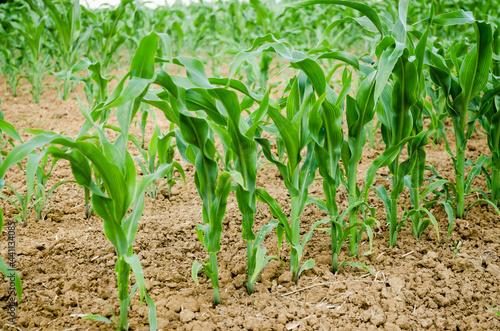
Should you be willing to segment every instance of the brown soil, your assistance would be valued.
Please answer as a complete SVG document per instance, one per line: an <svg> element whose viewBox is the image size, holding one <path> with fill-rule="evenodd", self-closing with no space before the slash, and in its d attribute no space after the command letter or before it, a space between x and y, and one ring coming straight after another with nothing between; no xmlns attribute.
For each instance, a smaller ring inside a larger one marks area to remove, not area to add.
<svg viewBox="0 0 500 331"><path fill-rule="evenodd" d="M397 248L389 248L385 212L382 203L373 193L370 200L377 209L377 218L382 225L374 230L373 254L359 259L375 271L373 277L361 269L346 267L336 276L329 271L331 257L329 235L317 231L307 246L303 261L313 257L317 264L303 275L296 284L291 281L291 273L277 261L272 261L264 270L259 278L255 294L249 295L245 292L246 245L240 234L241 217L233 194L230 198L225 219L219 263L222 304L213 308L210 282L202 276L200 286L196 286L189 275L193 261L206 259L207 255L195 232L196 223L201 222L201 204L193 180L193 167L182 162L188 177L187 185L180 183L174 187L170 201L165 198L165 188L157 201L147 198L135 245L135 251L141 259L149 293L156 303L159 329L206 330L368 330L380 328L390 330L437 330L500 329L500 319L485 305L500 306L499 216L486 205L475 205L464 220L456 220L450 240L443 240L449 223L444 210L437 207L433 211L439 223L441 239L429 227L419 244L406 229L399 233ZM7 320L8 281L0 282L0 326L5 330L81 330L110 329L108 324L79 319L79 314L99 314L111 318L108 307L118 312L116 277L114 273L115 253L113 247L103 234L101 219L95 216L85 220L82 189L75 184L67 184L58 188L48 203L47 210L53 208L45 220L29 222L27 227L17 226L17 261L24 290L18 313L18 322L14 328ZM25 127L62 131L71 136L75 135L83 120L76 99L62 102L53 88L48 88L42 96L43 103L34 106L29 93L13 98L6 89L3 79L0 83L1 108L7 120L18 128ZM258 186L266 189L281 205L285 212L289 211L289 198L275 167L268 165L259 172ZM453 179L452 163L442 144L428 149L428 158L443 177ZM135 295L130 312L130 325L133 330L147 330L148 307ZM484 135L474 133L467 156L475 160L480 155L489 153ZM303 230L307 231L314 222L326 216L315 207L308 206L302 216ZM13 166L4 179L18 189L25 185L24 174ZM68 164L60 161L53 173L52 183L72 177ZM260 203L255 226L256 231L272 217L267 207ZM367 167L382 150L366 150L359 171L362 178ZM1 201L6 223L13 219L14 208L5 201ZM269 235L265 243L270 254L277 254L275 235ZM319 181L310 186L311 195L322 197L322 187ZM382 169L375 185L387 184L387 170ZM6 260L7 234L1 234L2 257ZM340 209L346 207L346 194L343 188L338 195ZM165 133L168 123L158 111L158 125ZM400 199L401 212L410 202L406 192ZM462 243L454 260L452 241ZM484 177L475 181L475 187L484 189ZM339 261L348 257L344 247ZM281 255L286 258L289 250L286 245ZM1 193L12 195L6 187Z"/></svg>

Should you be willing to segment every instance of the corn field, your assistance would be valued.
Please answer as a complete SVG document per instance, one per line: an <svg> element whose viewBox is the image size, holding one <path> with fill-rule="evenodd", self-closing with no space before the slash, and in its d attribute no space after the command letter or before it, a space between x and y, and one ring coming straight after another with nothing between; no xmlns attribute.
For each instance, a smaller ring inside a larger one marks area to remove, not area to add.
<svg viewBox="0 0 500 331"><path fill-rule="evenodd" d="M117 5L91 9L77 0L28 0L0 3L0 272L0 325L3 330L174 330L337 330L356 329L419 330L500 329L500 239L500 4L493 1L457 1L237 0L165 4L154 9L137 0L123 0Z"/></svg>

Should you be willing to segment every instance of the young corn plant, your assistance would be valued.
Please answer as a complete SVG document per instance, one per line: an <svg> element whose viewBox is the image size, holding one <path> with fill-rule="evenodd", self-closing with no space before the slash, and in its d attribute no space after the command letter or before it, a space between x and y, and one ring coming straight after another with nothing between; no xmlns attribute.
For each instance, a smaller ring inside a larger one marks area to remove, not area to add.
<svg viewBox="0 0 500 331"><path fill-rule="evenodd" d="M290 269L293 281L297 282L300 274L314 266L314 260L310 259L301 266L301 260L305 246L312 236L314 229L325 222L317 222L313 225L312 230L301 238L300 234L301 222L301 215L308 202L308 188L314 182L317 165L314 155L314 144L308 135L308 131L304 132L299 129L302 125L302 118L307 122L307 113L302 117L298 116L297 120L293 122L284 116L276 108L269 108L268 112L280 133L286 147L287 159L283 164L272 154L270 140L263 138L256 138L257 142L261 145L265 156L268 160L277 166L286 186L291 198L291 213L289 219L284 213L278 203L264 189L257 189L257 198L269 205L272 214L279 221L278 239L281 243L283 232L286 240L291 245L290 262ZM303 161L301 153L305 148L307 153Z"/></svg>
<svg viewBox="0 0 500 331"><path fill-rule="evenodd" d="M45 151L55 157L70 161L72 171L77 183L88 187L92 192L92 202L96 214L103 219L104 233L115 247L117 258L115 269L119 291L120 311L119 318L115 317L115 323L104 317L95 315L87 315L82 318L101 321L111 324L118 330L129 330L127 319L131 298L139 287L141 303L144 297L150 309L149 318L152 330L156 329L156 313L153 301L146 292L142 268L138 256L132 252L137 230L137 225L144 207L144 190L151 181L163 177L167 170L167 166L162 166L153 174L143 177L137 182L136 177L136 171L133 159L127 151L120 150L119 139L113 144L107 141L100 141L105 146L102 151L93 144L85 141L76 141L48 131L44 131L25 143L14 148L8 155L0 167L0 177L12 165L23 159L33 149L52 143ZM99 173L103 181L105 192L99 189L97 185L92 180L92 171L88 159ZM130 294L128 288L131 269L137 282ZM34 164L42 155L30 154L27 161ZM58 148L53 145L64 145L65 150ZM128 212L133 205L132 213ZM95 130L102 130L97 126Z"/></svg>
<svg viewBox="0 0 500 331"><path fill-rule="evenodd" d="M0 166L0 179L8 168L22 160L36 148L49 144L63 146L65 151L52 145L45 150L54 157L68 160L77 183L88 188L92 195L92 203L95 213L104 220L104 233L115 247L117 258L115 270L119 292L120 310L119 318L115 316L114 322L101 316L91 315L83 317L112 324L118 330L128 330L128 310L132 296L139 288L141 303L144 297L150 309L149 313L150 329L156 329L156 310L153 302L147 293L142 269L138 256L133 253L133 245L137 232L137 226L144 207L144 191L151 182L164 177L168 169L168 165L164 164L157 168L156 172L136 180L137 173L133 159L126 148L126 143L129 139L129 129L133 119L139 108L140 100L154 80L154 56L158 42L158 35L152 33L142 39L138 49L132 60L131 70L104 103L103 109L116 107L120 133L117 139L112 143L107 140L102 126L94 123L98 118L94 119L91 114L82 109L87 122L95 129L102 150L92 143L84 141L89 137L84 135L77 141L46 131L40 131L29 141L12 149ZM128 289L131 270L134 274L136 283L130 294ZM92 180L92 168L99 174L93 177L101 179L104 190L100 189L98 184ZM36 156L29 156L27 162L36 163L32 160ZM124 87L124 80L130 77L129 83ZM132 212L128 212L133 205Z"/></svg>
<svg viewBox="0 0 500 331"><path fill-rule="evenodd" d="M323 187L325 195L325 201L316 200L317 206L328 211L329 216L330 228L322 229L331 235L332 253L332 262L331 269L333 273L337 273L345 265L363 268L372 273L371 269L362 263L348 263L349 258L339 263L338 258L342 247L346 242L351 230L359 227L361 234L366 230L369 234L370 242L370 250L364 254L370 254L372 243L371 229L367 227L371 220L364 224L360 222L356 222L351 225L347 225L344 220L352 208L356 208L360 204L355 204L349 207L340 214L336 201L337 190L341 183L342 170L339 165L343 141L343 134L341 126L342 116L342 111L340 107L351 86L352 75L346 68L342 76L343 87L338 98L328 86L322 94L318 90L318 98L309 114L309 128L315 144L315 157L320 174L323 179ZM352 62L357 64L357 59Z"/></svg>
<svg viewBox="0 0 500 331"><path fill-rule="evenodd" d="M15 194L15 198L11 198L0 193L0 197L8 201L14 206L18 213L14 215L14 218L25 226L27 225L31 213L40 201L40 196L37 200L33 200L33 194L36 189L35 177L39 161L43 154L34 154L30 154L26 163L26 171L24 171L26 176L26 191L23 193L16 190L15 188L8 184L5 185Z"/></svg>
<svg viewBox="0 0 500 331"><path fill-rule="evenodd" d="M92 33L92 26L83 27L81 17L81 9L79 0L72 0L70 5L67 10L63 10L50 0L43 0L43 3L48 9L49 14L53 21L55 26L54 32L52 32L53 41L58 49L59 53L58 55L61 61L57 63L61 70L55 75L63 79L63 90L62 99L67 101L71 87L71 78L72 72L71 68L81 53L81 49Z"/></svg>
<svg viewBox="0 0 500 331"><path fill-rule="evenodd" d="M43 213L47 202L50 197L57 188L62 185L68 183L75 181L70 180L66 180L60 181L56 183L47 189L47 182L51 175L54 167L58 160L57 158L53 158L50 164L48 173L44 173L46 168L48 160L48 155L46 154L41 157L39 166L37 163L36 176L36 186L34 190L34 198L35 204L34 208L35 214L35 220L38 221L46 218L47 214L52 210L52 208L45 212L45 216Z"/></svg>
<svg viewBox="0 0 500 331"><path fill-rule="evenodd" d="M277 256L266 256L266 247L260 247L267 233L277 226L277 222L273 221L262 227L257 236L253 231L256 209L256 183L258 164L258 146L253 137L260 120L258 116L262 117L264 112L259 112L249 116L249 123L241 114L242 110L236 92L218 89L213 92L224 106L227 113L227 135L223 134L224 130L218 130L219 136L225 145L229 147L234 165L226 165L231 169L230 173L237 183L236 192L237 203L242 215L242 232L243 238L247 243L247 292L251 294L255 291L255 285L258 276L268 262ZM268 97L262 103L269 103ZM261 103L261 109L266 106ZM217 126L214 122L211 126Z"/></svg>
<svg viewBox="0 0 500 331"><path fill-rule="evenodd" d="M364 79L358 87L356 94L356 99L348 95L345 103L348 128L347 137L347 141L344 141L341 152L341 158L344 168L346 178L345 183L348 194L348 201L350 209L349 214L349 250L350 256L359 256L359 243L361 239L362 231L358 231L358 227L354 225L358 223L358 216L361 206L356 206L361 197L361 192L357 184L357 167L362 155L362 151L366 141L366 133L365 126L371 122L375 114L375 103L374 99L375 79L375 71ZM365 222L370 220L367 218Z"/></svg>
<svg viewBox="0 0 500 331"><path fill-rule="evenodd" d="M487 180L488 188L491 193L489 197L485 192L481 192L481 193L485 199L490 201L499 208L500 206L500 82L496 81L496 86L486 91L482 97L479 106L479 110L478 114L479 120L486 133L488 141L488 145L492 155L489 159L489 162L491 170L491 175L484 171L487 176Z"/></svg>
<svg viewBox="0 0 500 331"><path fill-rule="evenodd" d="M206 263L194 262L192 268L192 278L198 284L198 273L203 271L211 281L214 295L214 304L220 304L219 279L219 274L217 262L217 254L220 250L220 243L222 232L222 221L226 212L227 200L231 190L231 176L226 172L219 173L215 147L213 143L213 133L210 129L205 119L180 114L180 130L176 130L177 145L180 153L185 160L195 166L195 183L199 194L203 202L203 224L198 224L196 230L198 237L209 253L209 258Z"/></svg>
<svg viewBox="0 0 500 331"><path fill-rule="evenodd" d="M118 6L114 9L97 14L92 22L93 28L92 36L89 40L91 47L90 52L95 53L95 58L97 58L105 70L109 70L111 68L112 60L118 53L121 47L130 36L122 32L127 21L126 12L133 0L122 0Z"/></svg>
<svg viewBox="0 0 500 331"><path fill-rule="evenodd" d="M186 182L185 172L180 164L173 160L175 149L175 144L172 139L174 135L172 123L170 133L166 135L162 135L158 126L156 126L152 137L149 143L147 150L142 149L140 142L135 139L132 140L140 152L142 159L135 157L134 158L139 164L143 174L145 175L154 173L160 165L165 164L168 166L165 180L162 184L156 181L150 183L150 184L146 189L147 194L153 199L157 199L158 194L166 184L168 189L167 198L170 199L170 193L173 186L177 181L182 180ZM174 175L176 168L182 178L174 178Z"/></svg>
<svg viewBox="0 0 500 331"><path fill-rule="evenodd" d="M4 48L0 49L0 62L3 64L0 67L0 72L6 79L5 83L6 91L9 84L12 92L12 96L17 97L18 91L18 85L21 74L21 70L22 64L21 62L22 58L21 52L14 46L10 46L10 48Z"/></svg>
<svg viewBox="0 0 500 331"><path fill-rule="evenodd" d="M452 60L450 64L442 56L433 52L428 52L430 63L430 76L433 82L442 89L446 97L445 106L446 110L453 122L456 145L456 150L454 154L447 144L447 150L452 158L456 176L455 195L456 217L463 218L465 213L466 177L465 169L466 163L466 149L468 140L474 131L475 119L468 120L468 111L471 106L471 101L483 92L488 80L488 75L492 57L492 29L490 24L483 21L475 21L468 13L464 13L463 18L457 21L461 23L473 23L475 32L475 40L463 59L458 60L455 47L450 49ZM443 22L437 17L432 21L436 24L456 24L457 20L451 22Z"/></svg>
<svg viewBox="0 0 500 331"><path fill-rule="evenodd" d="M390 231L389 243L391 247L395 247L397 240L397 234L402 224L398 219L398 199L405 187L405 176L411 175L410 188L413 209L408 215L412 220L415 238L419 239L427 226L432 222L439 237L437 222L432 214L426 209L420 207L420 188L423 184L426 154L424 148L427 143L427 137L434 129L433 125L426 131L423 127L423 115L425 95L423 65L429 27L422 34L415 46L407 34L408 27L406 26L408 5L408 1L399 1L399 18L394 25L393 36L386 36L375 52L379 60L378 71L392 71L389 77L390 84L386 84L382 93L377 112L381 125L382 136L387 150L396 145L400 146L389 168L392 179L392 184L390 196L383 186L376 188L378 196L385 203ZM407 140L408 158L401 162L400 157L405 144L400 143ZM427 214L429 218L421 220L421 213ZM432 20L433 13L431 8L429 24ZM378 76L386 77L385 73Z"/></svg>
<svg viewBox="0 0 500 331"><path fill-rule="evenodd" d="M280 245L284 233L286 241L290 244L291 249L290 256L290 269L293 281L297 282L302 272L313 267L315 262L311 259L300 265L306 244L311 239L314 229L330 220L317 221L313 226L311 230L301 238L300 232L301 228L301 215L306 205L312 202L308 194L308 189L315 179L315 173L318 167L315 156L315 144L309 131L308 118L314 102L314 91L310 82L301 96L299 85L299 81L307 81L306 74L301 71L293 80L292 87L286 108L286 116L283 116L279 110L271 106L268 109L268 113L285 147L287 159L282 162L274 156L271 150L271 144L268 139L260 138L255 139L261 146L266 159L276 165L283 179L291 199L291 213L289 218L285 215L280 206L264 189L257 189L257 198L269 205L272 214L278 221L278 240ZM314 70L322 71L316 63ZM303 150L307 151L305 158L301 154ZM302 102L298 101L302 98Z"/></svg>
<svg viewBox="0 0 500 331"><path fill-rule="evenodd" d="M28 73L24 76L28 81L32 87L31 93L35 103L39 103L40 99L40 95L43 91L43 82L45 70L50 58L50 57L41 55L41 50L43 39L43 34L45 31L46 19L45 17L38 19L34 13L28 11L22 13L22 22L12 21L11 23L18 33L22 36L27 47L21 51L26 53L25 54L28 64Z"/></svg>

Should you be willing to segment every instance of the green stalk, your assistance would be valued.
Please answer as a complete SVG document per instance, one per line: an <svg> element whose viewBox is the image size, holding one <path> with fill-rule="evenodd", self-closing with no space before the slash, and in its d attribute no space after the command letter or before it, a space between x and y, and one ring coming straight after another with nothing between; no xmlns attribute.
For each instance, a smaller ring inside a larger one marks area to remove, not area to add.
<svg viewBox="0 0 500 331"><path fill-rule="evenodd" d="M215 252L210 252L209 255L210 263L212 270L212 274L211 281L213 289L214 297L214 304L217 305L221 303L219 288L218 271L217 260L217 256Z"/></svg>
<svg viewBox="0 0 500 331"><path fill-rule="evenodd" d="M412 216L414 234L418 243L421 236L421 234L418 230L420 225L420 213L418 212ZM410 189L414 192L413 193L414 198L412 202L414 210L419 208L419 190L417 187L413 187ZM412 176L413 178L413 174L412 172Z"/></svg>
<svg viewBox="0 0 500 331"><path fill-rule="evenodd" d="M357 176L357 153L351 157L349 165L348 180L349 193L348 194L348 203L350 207L355 204L357 200L357 182L356 184ZM358 256L357 237L357 230L355 227L350 230L349 239L350 252L350 256ZM349 225L352 225L357 222L358 208L352 208L349 213Z"/></svg>
<svg viewBox="0 0 500 331"><path fill-rule="evenodd" d="M128 289L130 270L130 266L122 257L117 261L118 265L118 277L117 282L119 291L118 298L120 302L120 316L118 330L128 330L128 324L127 320L129 303L128 298L129 294Z"/></svg>
<svg viewBox="0 0 500 331"><path fill-rule="evenodd" d="M460 137L456 133L456 149L457 153L456 162L456 187L457 191L456 204L456 218L463 218L465 209L465 188L464 190L465 184L465 148L461 148L464 143Z"/></svg>
<svg viewBox="0 0 500 331"><path fill-rule="evenodd" d="M500 169L496 168L495 167L492 171L492 178L491 176L492 181L491 196L491 201L499 206L500 206Z"/></svg>
<svg viewBox="0 0 500 331"><path fill-rule="evenodd" d="M63 100L68 100L69 94L69 88L70 82L68 78L64 78L63 87Z"/></svg>
<svg viewBox="0 0 500 331"><path fill-rule="evenodd" d="M253 255L253 245L251 241L247 239L247 293L250 294L254 293L255 287L255 283L250 281L255 271L255 259Z"/></svg>
<svg viewBox="0 0 500 331"><path fill-rule="evenodd" d="M85 215L87 219L91 216L90 198L90 189L86 186L84 187L85 201Z"/></svg>
<svg viewBox="0 0 500 331"><path fill-rule="evenodd" d="M290 270L292 273L292 279L295 283L298 279L298 275L300 263L298 251L293 247L296 245L300 245L300 208L299 203L300 205L300 200L298 196L296 197L292 197L291 202L291 234L292 232L291 239L292 245L291 249L290 264Z"/></svg>
<svg viewBox="0 0 500 331"><path fill-rule="evenodd" d="M338 238L336 228L333 221L333 217L332 216L331 228L331 232L332 252L332 265L331 270L334 274L335 273L339 270L338 263Z"/></svg>
<svg viewBox="0 0 500 331"><path fill-rule="evenodd" d="M390 237L389 239L390 247L394 247L396 245L397 237L397 204L398 198L393 198L391 193L391 208L389 217L390 227ZM395 160L393 164L394 166L392 182L392 190L396 189L398 187L398 183L399 161L399 155Z"/></svg>
<svg viewBox="0 0 500 331"><path fill-rule="evenodd" d="M252 278L255 271L255 258L253 250L253 244L252 240L246 240L247 244L247 293L250 294L254 293L255 282L251 282L251 278ZM254 213L244 213L242 216L242 224L248 224L253 222L254 217Z"/></svg>
<svg viewBox="0 0 500 331"><path fill-rule="evenodd" d="M391 197L391 203L390 224L390 246L393 247L396 245L397 235L397 199L392 199Z"/></svg>

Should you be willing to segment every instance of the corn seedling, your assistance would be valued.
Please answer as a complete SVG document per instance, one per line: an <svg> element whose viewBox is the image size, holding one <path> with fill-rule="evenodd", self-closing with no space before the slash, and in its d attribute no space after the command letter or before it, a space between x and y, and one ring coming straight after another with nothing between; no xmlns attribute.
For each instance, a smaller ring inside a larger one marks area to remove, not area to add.
<svg viewBox="0 0 500 331"><path fill-rule="evenodd" d="M471 102L486 87L492 55L492 29L490 24L482 21L475 21L470 13L454 12L444 18L448 18L453 14L458 17L454 20L443 19L442 15L436 16L432 22L439 25L474 23L476 41L460 62L452 61L458 76L455 75L453 69L441 55L429 51L430 65L430 76L433 82L441 88L446 97L445 106L447 111L453 122L456 145L455 155L447 144L447 150L452 158L456 175L455 197L456 209L456 217L463 218L465 212L466 178L465 169L466 161L465 157L467 142L474 130L474 119L467 121L468 110ZM451 56L457 59L456 48L450 48Z"/></svg>
<svg viewBox="0 0 500 331"><path fill-rule="evenodd" d="M386 206L388 222L390 226L390 234L389 243L392 248L396 245L397 234L402 224L398 220L398 199L404 189L405 176L409 175L411 179L409 186L413 208L408 214L412 221L415 235L418 240L429 223L433 224L439 237L437 222L434 217L427 209L420 207L419 190L423 184L426 154L424 148L427 143L427 137L434 129L433 125L428 129L424 131L422 118L425 97L423 65L429 27L422 34L415 47L406 32L409 27L406 26L408 2L403 0L399 4L399 18L394 25L393 36L385 36L384 42L380 44L376 55L379 60L378 75L385 78L385 74L380 74L381 70L392 71L392 82L384 86L378 106L377 115L382 124L381 129L383 139L388 149L399 144L400 148L389 167L392 178L392 185L390 197L384 186L377 187L377 194ZM400 162L401 151L405 145L400 144L407 139L408 158L404 161ZM421 213L426 213L430 217L421 221ZM432 21L433 13L432 7L429 23Z"/></svg>
<svg viewBox="0 0 500 331"><path fill-rule="evenodd" d="M38 19L36 14L29 12L23 12L22 17L22 21L12 21L11 24L23 38L27 48L22 50L24 53L29 65L28 73L24 76L29 82L32 87L31 91L35 103L39 103L40 99L40 95L43 91L43 82L45 69L50 59L48 56L41 60L41 48L43 40L43 34L45 30L46 21L45 17Z"/></svg>
<svg viewBox="0 0 500 331"><path fill-rule="evenodd" d="M0 62L3 64L0 67L0 71L2 74L2 76L6 78L5 86L6 88L10 85L12 91L12 95L16 98L18 93L17 90L19 81L21 74L21 52L17 50L17 47L10 46L0 49Z"/></svg>
<svg viewBox="0 0 500 331"><path fill-rule="evenodd" d="M41 219L45 219L46 216L52 209L47 210L44 217L43 212L48 200L54 191L60 186L67 183L74 182L69 180L60 181L53 185L47 189L47 182L51 175L54 167L58 160L59 159L53 158L50 164L48 173L45 173L45 169L48 161L48 155L46 154L41 157L40 165L37 164L36 175L36 186L34 190L34 198L35 204L34 208L35 214L35 220L38 221Z"/></svg>
<svg viewBox="0 0 500 331"><path fill-rule="evenodd" d="M57 76L63 78L63 92L62 97L64 101L68 99L71 86L71 78L72 72L71 68L76 61L77 55L81 50L80 49L90 36L92 32L92 27L86 27L85 32L81 23L81 9L79 0L73 0L67 9L61 10L56 4L49 0L43 0L44 5L48 8L49 14L55 25L55 33L52 33L53 42L59 50L60 62L57 63L61 66Z"/></svg>
<svg viewBox="0 0 500 331"><path fill-rule="evenodd" d="M117 330L128 330L127 316L131 298L137 288L139 288L141 303L144 297L150 309L149 314L150 326L152 330L156 329L156 312L153 301L147 294L141 265L138 256L132 252L137 230L137 225L144 207L144 191L151 181L164 177L168 169L166 164L160 166L156 172L136 180L136 171L133 159L128 152L124 143L128 141L129 130L132 120L140 105L140 99L154 79L154 55L159 37L153 33L143 39L132 60L131 70L126 77L132 77L124 89L122 81L109 97L102 108L117 107L117 116L120 127L120 134L113 144L106 139L101 126L94 124L94 120L88 112L83 111L84 116L97 132L102 151L94 144L80 140L75 141L47 131L38 131L34 138L16 147L9 153L0 167L0 179L10 166L25 158L33 149L49 144L62 145L70 151L60 149L54 146L47 147L46 152L56 157L70 161L72 171L77 183L88 188L92 193L92 203L95 213L104 220L104 233L114 246L117 254L117 260L115 269L119 291L120 311L119 319L115 316L115 323L101 316L91 315L83 317L112 324ZM103 184L104 193L92 179L92 168L98 172ZM130 294L128 288L131 269L137 282ZM37 163L42 155L32 154L28 157L28 163ZM127 91L132 88L136 88L135 94ZM148 52L149 46L154 47L154 52ZM36 177L27 175L28 181ZM128 212L133 205L132 213Z"/></svg>
<svg viewBox="0 0 500 331"><path fill-rule="evenodd" d="M98 13L95 17L95 21L92 22L93 27L93 38L90 39L91 47L90 51L96 53L95 56L106 70L109 68L113 57L117 54L120 48L128 38L127 35L121 32L126 24L126 12L133 0L123 0L117 7L112 9L107 12Z"/></svg>
<svg viewBox="0 0 500 331"><path fill-rule="evenodd" d="M112 324L118 330L128 330L127 316L131 298L138 286L141 299L145 298L150 309L149 318L152 330L156 328L156 313L152 299L147 294L141 265L138 256L133 253L133 244L137 231L137 224L142 214L144 206L144 190L151 181L163 177L167 170L166 166L160 167L156 173L142 177L137 183L135 165L129 153L121 154L118 146L107 141L100 141L105 147L103 152L91 143L73 140L50 132L42 132L24 144L16 147L9 154L0 168L0 175L4 173L7 168L15 162L25 157L26 152L49 143L56 145L62 145L70 149L65 151L53 146L47 147L46 151L54 157L67 159L71 164L71 168L76 181L81 185L89 187L92 192L92 202L96 214L104 220L104 233L115 247L117 256L116 269L119 293L120 309L119 319L115 317L116 324L104 317L95 315L84 316L84 318L97 320ZM91 169L88 159L100 174L105 188L106 194L92 181ZM137 282L131 294L128 291L129 280L131 269ZM31 154L27 161L33 163L39 160L40 155ZM134 206L132 212L128 214L130 207Z"/></svg>
<svg viewBox="0 0 500 331"><path fill-rule="evenodd" d="M168 168L165 180L163 183L157 183L157 181L153 181L146 189L147 194L152 198L156 199L161 189L166 185L168 189L167 198L170 199L170 195L171 189L176 182L180 180L186 181L185 173L181 165L177 162L173 161L174 152L175 145L172 139L175 136L173 131L166 135L162 135L158 127L156 126L152 137L149 143L147 150L142 149L140 143L135 139L132 140L138 149L142 157L142 160L137 157L133 157L138 163L143 174L146 175L154 173L161 164L166 164ZM182 178L174 178L174 173L176 168ZM173 129L173 124L170 128Z"/></svg>
<svg viewBox="0 0 500 331"><path fill-rule="evenodd" d="M479 117L479 121L486 132L488 140L488 145L492 155L489 161L491 169L491 176L486 171L488 188L491 193L490 198L486 193L481 192L484 197L495 205L500 207L500 95L500 83L496 82L496 87L486 91L481 99L478 116Z"/></svg>
<svg viewBox="0 0 500 331"><path fill-rule="evenodd" d="M231 188L231 178L228 172L219 173L219 169L217 163L215 146L213 144L213 134L204 119L184 115L180 113L180 130L176 130L177 144L179 151L185 160L196 166L195 183L199 194L203 202L203 225L198 224L196 230L198 237L209 253L209 259L206 263L194 262L192 268L192 276L195 282L198 283L197 274L202 270L211 281L214 294L214 304L220 304L219 281L219 275L217 263L217 254L220 250L220 242L222 231L222 222L226 209L227 201Z"/></svg>
<svg viewBox="0 0 500 331"><path fill-rule="evenodd" d="M26 192L23 193L16 190L15 188L8 184L5 185L14 193L15 198L10 198L0 193L0 197L10 202L14 206L18 213L13 217L19 222L26 226L28 222L31 213L35 208L41 198L40 196L37 200L33 200L33 194L36 188L35 177L39 161L43 154L30 154L27 160L25 173L26 175Z"/></svg>

